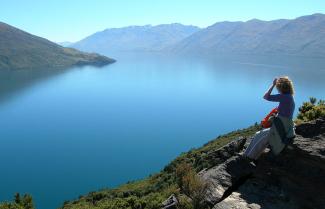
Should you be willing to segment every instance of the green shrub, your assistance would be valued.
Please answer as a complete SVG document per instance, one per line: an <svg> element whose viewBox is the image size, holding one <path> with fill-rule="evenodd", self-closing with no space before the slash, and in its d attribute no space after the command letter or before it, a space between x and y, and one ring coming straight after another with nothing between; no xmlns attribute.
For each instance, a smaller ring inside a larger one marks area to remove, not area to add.
<svg viewBox="0 0 325 209"><path fill-rule="evenodd" d="M299 114L298 112L296 123L306 122L309 121L314 120L321 117L325 117L325 101L323 100L319 100L317 103L317 99L313 97L311 97L309 102L304 102L300 108L299 106Z"/></svg>
<svg viewBox="0 0 325 209"><path fill-rule="evenodd" d="M32 196L28 194L23 195L23 197L18 193L16 193L14 197L14 201L13 202L9 202L1 203L0 205L0 209L34 209L34 206Z"/></svg>
<svg viewBox="0 0 325 209"><path fill-rule="evenodd" d="M204 201L208 186L207 183L200 179L199 177L192 166L186 163L181 163L176 169L176 176L177 182L180 188L182 193L188 196L191 200L192 207L196 209L205 209L207 208Z"/></svg>

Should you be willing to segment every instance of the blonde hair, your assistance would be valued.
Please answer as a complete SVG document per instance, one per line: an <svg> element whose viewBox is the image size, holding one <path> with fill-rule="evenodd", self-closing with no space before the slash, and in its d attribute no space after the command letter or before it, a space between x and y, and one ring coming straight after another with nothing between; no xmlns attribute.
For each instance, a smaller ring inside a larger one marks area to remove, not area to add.
<svg viewBox="0 0 325 209"><path fill-rule="evenodd" d="M293 83L289 78L288 76L283 76L279 78L278 79L276 83L276 87L279 92L283 94L289 94L293 95L294 94L294 90Z"/></svg>

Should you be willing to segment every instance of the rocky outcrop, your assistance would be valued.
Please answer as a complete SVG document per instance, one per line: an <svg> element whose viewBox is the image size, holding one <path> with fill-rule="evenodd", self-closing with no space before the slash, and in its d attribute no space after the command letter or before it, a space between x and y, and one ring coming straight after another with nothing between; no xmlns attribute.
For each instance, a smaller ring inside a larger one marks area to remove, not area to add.
<svg viewBox="0 0 325 209"><path fill-rule="evenodd" d="M275 156L268 150L261 156L257 162L252 163L242 157L239 153L245 149L250 140L245 143L246 139L239 139L214 152L217 155L223 155L220 153L229 153L226 150L235 145L239 145L228 159L220 163L209 169L201 171L198 175L209 184L208 190L204 199L212 209L325 209L325 119L319 119L317 120L299 125L296 129L297 136L293 144L285 148L283 152Z"/></svg>
<svg viewBox="0 0 325 209"><path fill-rule="evenodd" d="M275 156L270 152L266 152L258 161L255 167L239 156L234 156L226 162L207 171L202 177L208 181L212 182L206 199L210 204L214 205L214 209L230 209L234 208L249 209L261 208L266 209L284 208L289 209L321 209L325 208L325 119L320 119L315 121L299 125L296 130L297 136L293 144L285 149L280 155Z"/></svg>

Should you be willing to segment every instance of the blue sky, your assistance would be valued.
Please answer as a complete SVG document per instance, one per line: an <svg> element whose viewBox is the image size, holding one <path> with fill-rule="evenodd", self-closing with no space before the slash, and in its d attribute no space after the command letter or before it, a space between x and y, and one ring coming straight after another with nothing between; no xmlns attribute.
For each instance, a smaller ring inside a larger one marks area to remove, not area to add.
<svg viewBox="0 0 325 209"><path fill-rule="evenodd" d="M202 27L208 26L216 22L228 20L229 21L248 20L254 18L265 20L269 20L283 18L294 18L299 16L317 13L325 13L325 0L50 0L0 0L1 9L0 20L1 21L22 29L36 35L41 36L53 41L77 41L95 32L103 30L106 28L136 25L171 23L177 22L179 23L196 25Z"/></svg>

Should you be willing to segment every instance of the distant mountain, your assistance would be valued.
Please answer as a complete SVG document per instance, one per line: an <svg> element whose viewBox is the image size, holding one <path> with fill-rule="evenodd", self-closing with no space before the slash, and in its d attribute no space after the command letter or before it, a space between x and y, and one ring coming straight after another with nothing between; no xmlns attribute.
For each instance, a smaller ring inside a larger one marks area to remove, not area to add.
<svg viewBox="0 0 325 209"><path fill-rule="evenodd" d="M99 66L108 64L114 62L114 60L97 54L86 53L70 48L66 48L44 39L30 34L4 23L0 22L0 70L9 69L9 70L16 69L46 68L63 68L76 65L95 65Z"/></svg>
<svg viewBox="0 0 325 209"><path fill-rule="evenodd" d="M140 51L157 51L165 48L174 44L196 32L200 30L197 26L188 26L180 24L174 23L176 24L166 24L154 26L149 25L141 26L133 26L118 28L107 29L103 31L94 34L70 46L78 49L93 52L103 52Z"/></svg>
<svg viewBox="0 0 325 209"><path fill-rule="evenodd" d="M255 19L245 22L220 22L201 30L182 40L173 46L169 47L167 51L184 54L192 53L203 54L231 54L235 53L244 54L277 54L309 56L316 56L325 57L325 14L314 14L297 18L293 20L285 20L263 21Z"/></svg>
<svg viewBox="0 0 325 209"><path fill-rule="evenodd" d="M65 41L63 42L58 42L56 43L64 47L68 47L73 44L73 42Z"/></svg>

